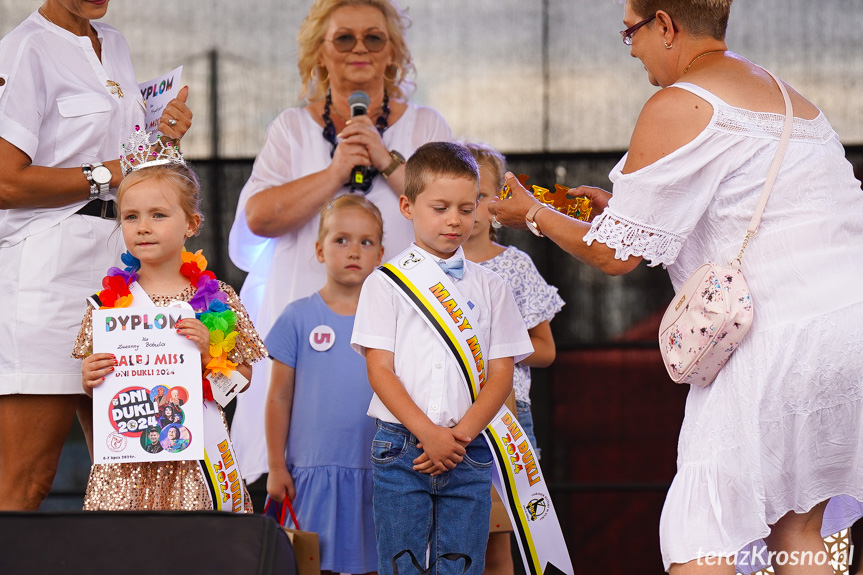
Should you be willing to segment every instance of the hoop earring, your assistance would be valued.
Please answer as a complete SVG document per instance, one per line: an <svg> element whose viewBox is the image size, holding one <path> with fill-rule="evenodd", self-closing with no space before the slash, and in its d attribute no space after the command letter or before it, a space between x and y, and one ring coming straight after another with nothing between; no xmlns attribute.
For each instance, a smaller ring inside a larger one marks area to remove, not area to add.
<svg viewBox="0 0 863 575"><path fill-rule="evenodd" d="M329 75L327 68L321 65L316 67L315 66L314 74L315 78L318 82L322 84L328 81ZM326 76L322 77L323 73L326 73Z"/></svg>
<svg viewBox="0 0 863 575"><path fill-rule="evenodd" d="M397 80L402 73L402 69L399 65L394 63L389 63L386 67L384 74L384 79L390 83L395 84ZM391 77L388 74L392 67L394 70Z"/></svg>
<svg viewBox="0 0 863 575"><path fill-rule="evenodd" d="M673 48L673 43L671 44L666 43L668 42L664 42L665 47L666 49L670 49Z"/></svg>

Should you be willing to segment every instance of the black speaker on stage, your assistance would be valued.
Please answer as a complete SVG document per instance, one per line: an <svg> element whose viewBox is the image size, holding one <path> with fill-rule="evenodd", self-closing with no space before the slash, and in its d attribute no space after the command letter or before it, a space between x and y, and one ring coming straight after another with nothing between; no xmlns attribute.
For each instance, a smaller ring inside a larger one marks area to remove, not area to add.
<svg viewBox="0 0 863 575"><path fill-rule="evenodd" d="M33 575L50 574L69 575L120 574L124 575L185 574L297 575L296 563L293 550L286 534L271 518L258 515L243 515L220 512L77 512L71 513L12 512L0 513L0 575Z"/></svg>

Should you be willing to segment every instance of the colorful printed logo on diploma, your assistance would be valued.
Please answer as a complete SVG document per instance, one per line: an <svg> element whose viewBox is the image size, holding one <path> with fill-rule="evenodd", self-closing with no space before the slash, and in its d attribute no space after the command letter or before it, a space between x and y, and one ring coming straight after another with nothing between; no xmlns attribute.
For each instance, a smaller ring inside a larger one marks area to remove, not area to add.
<svg viewBox="0 0 863 575"><path fill-rule="evenodd" d="M189 395L186 389L179 386L171 388L162 385L158 385L151 389L139 386L127 387L116 393L111 401L108 418L115 431L108 448L125 446L125 441L120 441L118 435L128 438L138 438L142 449L148 453L155 454L164 450L170 453L177 453L186 449L192 441L191 431L184 426L185 416L182 407L188 400Z"/></svg>

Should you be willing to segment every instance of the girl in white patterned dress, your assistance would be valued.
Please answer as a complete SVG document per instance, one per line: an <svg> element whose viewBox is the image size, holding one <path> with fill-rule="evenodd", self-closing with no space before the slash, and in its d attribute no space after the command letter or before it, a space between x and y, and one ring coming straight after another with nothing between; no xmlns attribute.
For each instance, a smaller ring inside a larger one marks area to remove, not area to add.
<svg viewBox="0 0 863 575"><path fill-rule="evenodd" d="M537 459L540 455L535 436L529 396L531 381L530 367L547 367L554 361L556 350L549 322L560 310L564 304L555 287L547 284L528 255L514 246L506 247L496 243L496 231L491 225L491 217L487 209L489 201L496 196L503 183L504 157L491 147L476 143L467 143L467 147L475 158L480 169L480 191L476 212L476 217L470 237L462 246L468 259L492 270L502 277L510 287L526 325L535 352L514 366L513 382L516 404L516 417L534 448ZM486 560L486 575L504 575L513 573L509 532L496 532L490 534Z"/></svg>

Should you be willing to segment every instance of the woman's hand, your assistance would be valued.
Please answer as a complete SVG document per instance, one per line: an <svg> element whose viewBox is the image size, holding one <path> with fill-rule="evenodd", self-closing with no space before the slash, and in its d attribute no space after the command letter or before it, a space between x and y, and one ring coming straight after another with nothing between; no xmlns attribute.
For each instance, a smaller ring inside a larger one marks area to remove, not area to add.
<svg viewBox="0 0 863 575"><path fill-rule="evenodd" d="M502 225L515 229L527 229L525 217L530 208L539 202L526 190L512 172L506 172L505 177L506 184L512 189L512 196L506 200L502 200L493 197L488 206L488 210L497 220Z"/></svg>
<svg viewBox="0 0 863 575"><path fill-rule="evenodd" d="M339 135L343 140L362 145L365 149L369 159L368 164L380 172L387 168L392 161L392 157L374 123L370 117L366 115L352 117Z"/></svg>
<svg viewBox="0 0 863 575"><path fill-rule="evenodd" d="M164 136L177 142L184 136L191 126L193 114L186 103L189 91L189 86L184 86L180 91L176 98L172 99L166 106L160 119L158 129Z"/></svg>
<svg viewBox="0 0 863 575"><path fill-rule="evenodd" d="M116 358L113 354L107 353L94 353L83 359L82 366L82 388L88 396L92 397L94 388L100 385L104 380L107 375L114 371L114 366L118 364Z"/></svg>
<svg viewBox="0 0 863 575"><path fill-rule="evenodd" d="M185 337L195 343L201 354L202 370L212 358L209 353L210 345L210 333L208 329L200 320L193 318L184 318L175 323L175 327L178 334Z"/></svg>
<svg viewBox="0 0 863 575"><path fill-rule="evenodd" d="M572 194L579 197L584 196L590 200L591 213L589 222L602 213L607 206L612 194L602 189L588 186L580 186L570 190Z"/></svg>
<svg viewBox="0 0 863 575"><path fill-rule="evenodd" d="M267 481L267 491L270 497L277 502L281 503L286 495L292 502L295 498L296 492L293 480L291 475L284 465L269 469Z"/></svg>
<svg viewBox="0 0 863 575"><path fill-rule="evenodd" d="M357 137L354 133L353 137L342 139L335 151L332 161L326 170L329 171L334 179L338 184L334 191L349 181L352 171L355 166L370 166L371 162L366 145L363 143L363 139Z"/></svg>

